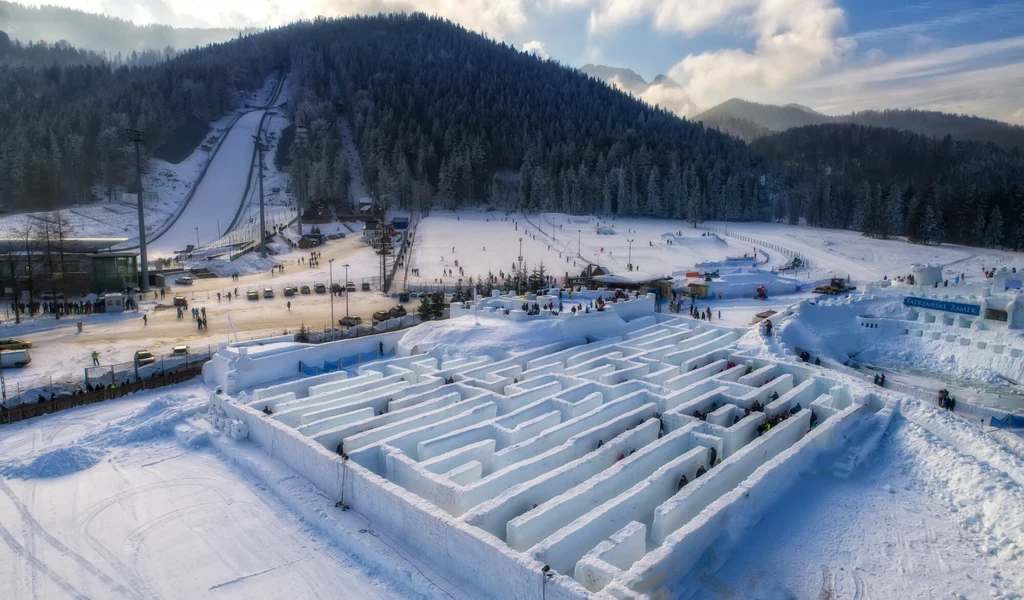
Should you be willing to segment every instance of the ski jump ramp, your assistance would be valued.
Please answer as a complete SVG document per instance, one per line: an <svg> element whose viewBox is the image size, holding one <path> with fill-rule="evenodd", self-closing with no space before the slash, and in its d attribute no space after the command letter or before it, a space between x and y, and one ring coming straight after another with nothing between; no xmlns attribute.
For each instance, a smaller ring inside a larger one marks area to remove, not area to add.
<svg viewBox="0 0 1024 600"><path fill-rule="evenodd" d="M824 452L842 449L846 435L867 415L882 408L877 398L829 378L823 369L740 356L733 345L741 331L653 312L653 295L611 305L602 313L529 317L562 321L564 337L528 351L500 356L455 357L424 347L409 348L399 342L407 331L313 346L288 342L223 347L203 371L206 382L219 388L210 398L219 428L250 440L426 559L471 596L514 599L671 598L700 596L695 570L719 568L740 538L786 488ZM764 432L765 419L786 415ZM480 321L512 317L477 315Z"/></svg>

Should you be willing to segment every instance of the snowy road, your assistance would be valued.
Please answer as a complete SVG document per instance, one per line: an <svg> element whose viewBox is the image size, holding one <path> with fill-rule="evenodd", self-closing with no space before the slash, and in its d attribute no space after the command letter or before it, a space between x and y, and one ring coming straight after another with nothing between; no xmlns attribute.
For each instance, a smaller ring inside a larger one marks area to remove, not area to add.
<svg viewBox="0 0 1024 600"><path fill-rule="evenodd" d="M0 598L125 598L141 600L155 598L401 598L410 596L399 584L382 579L298 518L272 493L207 447L183 445L170 432L189 413L205 409L206 389L196 383L186 385L56 414L0 429L0 593Z"/></svg>

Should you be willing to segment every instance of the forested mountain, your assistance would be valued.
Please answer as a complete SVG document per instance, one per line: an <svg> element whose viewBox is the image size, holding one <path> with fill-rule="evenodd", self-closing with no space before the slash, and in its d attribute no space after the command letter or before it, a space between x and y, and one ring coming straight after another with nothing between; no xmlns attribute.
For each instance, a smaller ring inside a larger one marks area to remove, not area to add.
<svg viewBox="0 0 1024 600"><path fill-rule="evenodd" d="M794 104L788 104L783 106L757 103L735 98L732 98L701 113L694 118L696 121L711 122L726 122L730 119L749 122L769 132L782 131L790 128L829 122L831 118L808 108Z"/></svg>
<svg viewBox="0 0 1024 600"><path fill-rule="evenodd" d="M125 56L115 55L77 48L64 41L52 42L32 42L25 44L17 40L11 41L5 31L0 31L0 64L13 68L33 68L58 66L63 67L74 65L100 65L105 63L114 67L152 65L172 58L175 53L169 49L165 52L150 50Z"/></svg>
<svg viewBox="0 0 1024 600"><path fill-rule="evenodd" d="M116 67L62 44L30 47L43 58L23 59L30 48L4 43L0 56L21 57L22 64L0 61L0 202L4 207L41 209L89 199L93 188L107 193L130 180L125 127L143 128L153 149L184 123L214 120L234 107L238 91L256 89L273 70L289 71L289 117L310 129L307 141L291 145L291 153L304 152L304 173L293 169L294 183L305 187L311 200L347 206L349 177L341 146L339 115L351 122L369 191L380 204L398 208L490 206L499 209L704 220L806 219L813 225L860 229L874 235L906 234L923 243L946 241L1018 247L1024 244L1024 173L1020 149L850 124L825 124L795 128L759 139L753 146L635 99L582 72L493 41L444 20L417 14L361 17L300 23L188 52L154 66ZM822 117L800 106L782 107L812 120Z"/></svg>
<svg viewBox="0 0 1024 600"><path fill-rule="evenodd" d="M301 85L318 90L313 96L324 99L330 81L337 81L356 133L367 182L379 200L394 207L422 206L432 198L445 207L456 208L487 202L499 207L617 215L683 217L689 208L697 217L767 218L772 207L758 182L761 169L746 144L644 104L576 71L516 50L442 20L421 15L398 15L316 22L302 35L309 45L296 58ZM298 102L298 120L308 120L307 110Z"/></svg>
<svg viewBox="0 0 1024 600"><path fill-rule="evenodd" d="M752 141L771 133L808 125L828 123L845 123L901 129L939 138L949 135L958 140L989 141L1008 147L1024 144L1024 128L990 119L971 116L912 109L900 110L863 111L845 115L831 116L818 113L808 108L793 104L783 106L760 104L738 99L731 99L698 115L693 119L747 141Z"/></svg>
<svg viewBox="0 0 1024 600"><path fill-rule="evenodd" d="M926 243L952 242L970 245L1024 248L1024 160L1020 146L1010 149L989 142L957 141L950 136L941 139L901 130L846 124L825 124L792 129L757 140L752 146L777 167L788 171L789 192L786 207L779 206L779 215L794 223L803 215L811 225L855 229L874 236L907 235L911 240Z"/></svg>
<svg viewBox="0 0 1024 600"><path fill-rule="evenodd" d="M174 28L164 25L139 25L120 19L57 6L29 6L0 0L0 27L13 39L23 43L44 41L49 42L65 41L78 48L96 51L106 51L113 60L120 52L124 61L130 61L132 52L158 51L165 54L168 48L180 50L213 44L251 33L256 30L181 28Z"/></svg>
<svg viewBox="0 0 1024 600"><path fill-rule="evenodd" d="M18 63L27 50L0 37L0 55L12 61L0 61L0 205L8 209L38 210L91 200L94 184L108 193L127 182L128 148L124 130L130 126L147 132L149 149L158 147L178 126L195 117L210 122L234 108L238 90L251 90L260 86L271 71L287 65L289 53L287 30L279 30L235 40L231 43L188 52L159 65L140 67L118 67L94 61L87 52L80 64L61 65L59 58L73 52L63 45L37 45L32 48L43 57L27 66Z"/></svg>

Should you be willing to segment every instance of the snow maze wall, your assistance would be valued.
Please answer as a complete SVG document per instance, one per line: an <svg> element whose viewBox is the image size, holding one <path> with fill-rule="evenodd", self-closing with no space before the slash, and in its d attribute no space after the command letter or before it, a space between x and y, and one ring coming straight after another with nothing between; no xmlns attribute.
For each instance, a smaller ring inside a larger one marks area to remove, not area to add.
<svg viewBox="0 0 1024 600"><path fill-rule="evenodd" d="M809 367L744 358L733 353L739 331L684 319L658 317L663 321L601 342L563 341L503 360L421 354L365 364L350 374L342 371L255 389L236 397L215 393L214 405L247 426L250 440L435 563L445 574L498 598L686 597L697 591L689 576L696 566L718 568L744 529L758 521L763 510L820 453L834 448L867 408L865 400ZM765 432L765 420L785 416ZM306 351L323 353L325 345Z"/></svg>

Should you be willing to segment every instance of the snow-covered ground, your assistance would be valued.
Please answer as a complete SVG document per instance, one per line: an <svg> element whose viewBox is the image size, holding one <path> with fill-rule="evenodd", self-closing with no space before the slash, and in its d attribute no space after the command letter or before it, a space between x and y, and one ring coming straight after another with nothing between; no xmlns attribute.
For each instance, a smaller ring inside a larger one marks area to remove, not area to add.
<svg viewBox="0 0 1024 600"><path fill-rule="evenodd" d="M799 481L756 526L748 530L735 552L718 573L703 572L702 582L708 599L859 598L1020 598L1024 585L1024 559L1019 528L1024 511L1024 488L1011 478L930 433L926 428L897 417L874 457L847 480L836 480L826 460L802 476Z"/></svg>
<svg viewBox="0 0 1024 600"><path fill-rule="evenodd" d="M379 571L294 514L281 498L206 442L206 436L189 424L206 410L206 388L194 382L40 418L0 428L0 597L7 598L247 598L407 598L417 594L395 577ZM341 514L325 497L324 510Z"/></svg>

